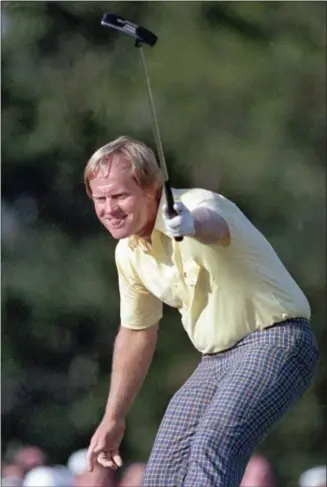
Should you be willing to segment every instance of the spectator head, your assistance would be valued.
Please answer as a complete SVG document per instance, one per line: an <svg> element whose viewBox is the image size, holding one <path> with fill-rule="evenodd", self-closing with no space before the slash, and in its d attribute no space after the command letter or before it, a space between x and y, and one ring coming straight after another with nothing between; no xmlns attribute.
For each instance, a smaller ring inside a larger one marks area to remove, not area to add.
<svg viewBox="0 0 327 487"><path fill-rule="evenodd" d="M274 470L271 464L264 456L260 455L253 455L250 459L248 463L243 477L241 482L240 487L277 487L277 480L275 475Z"/></svg>
<svg viewBox="0 0 327 487"><path fill-rule="evenodd" d="M41 449L35 446L27 446L19 449L14 455L13 462L17 465L26 473L30 470L36 467L45 465L47 460L46 455Z"/></svg>
<svg viewBox="0 0 327 487"><path fill-rule="evenodd" d="M23 481L23 487L74 487L74 480L72 475L68 479L68 474L64 475L60 468L56 467L55 468L49 467L41 466L33 469L28 472L25 477Z"/></svg>
<svg viewBox="0 0 327 487"><path fill-rule="evenodd" d="M323 466L318 466L311 468L307 470L302 473L299 479L299 487L326 487L327 483L326 478L326 467L325 465Z"/></svg>
<svg viewBox="0 0 327 487"><path fill-rule="evenodd" d="M67 466L74 476L75 475L80 475L86 472L87 472L87 449L81 449L72 453L69 457L67 462Z"/></svg>
<svg viewBox="0 0 327 487"><path fill-rule="evenodd" d="M17 465L13 464L4 464L3 466L2 464L1 475L1 486L4 487L21 487L22 485L24 473L22 469Z"/></svg>
<svg viewBox="0 0 327 487"><path fill-rule="evenodd" d="M141 462L135 462L128 466L125 470L119 484L119 487L141 487L145 471L146 465L145 463Z"/></svg>
<svg viewBox="0 0 327 487"><path fill-rule="evenodd" d="M91 472L88 471L87 458L87 449L81 449L72 453L69 457L67 462L67 466L74 477L75 487L115 487L115 472L107 468L105 468L95 463L94 470Z"/></svg>
<svg viewBox="0 0 327 487"><path fill-rule="evenodd" d="M75 487L113 487L117 486L115 477L116 477L115 471L108 468L103 467L97 464L96 464L92 472L86 471L82 473L75 476Z"/></svg>

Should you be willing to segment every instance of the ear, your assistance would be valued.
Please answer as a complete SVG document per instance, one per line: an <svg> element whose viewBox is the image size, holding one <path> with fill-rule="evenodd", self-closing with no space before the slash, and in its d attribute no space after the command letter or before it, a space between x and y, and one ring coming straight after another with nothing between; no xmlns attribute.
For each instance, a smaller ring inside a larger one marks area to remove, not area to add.
<svg viewBox="0 0 327 487"><path fill-rule="evenodd" d="M146 198L150 201L152 201L156 199L158 194L157 188L155 188L151 187L153 188L148 188L145 190L145 194Z"/></svg>

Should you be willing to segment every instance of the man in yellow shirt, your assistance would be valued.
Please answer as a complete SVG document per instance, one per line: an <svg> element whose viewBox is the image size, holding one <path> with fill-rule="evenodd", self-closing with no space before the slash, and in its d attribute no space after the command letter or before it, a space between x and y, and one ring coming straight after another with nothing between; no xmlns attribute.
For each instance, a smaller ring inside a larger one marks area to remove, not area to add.
<svg viewBox="0 0 327 487"><path fill-rule="evenodd" d="M115 341L110 389L104 416L91 440L88 452L89 469L93 470L94 462L110 468L122 466L119 448L125 429L125 419L149 369L156 344L158 328L164 303L179 309L183 326L195 348L203 354L197 369L171 400L161 424L147 465L143 487L238 487L252 452L269 430L307 389L316 367L318 353L315 338L309 326L310 307L304 294L285 268L267 240L250 222L235 204L221 195L203 189L173 190L178 215L170 220L166 213L162 174L150 149L142 143L127 137L121 137L101 148L89 159L85 171L86 192L93 201L98 219L118 242L115 255L119 281L121 325ZM173 239L177 236L185 237L180 243Z"/></svg>

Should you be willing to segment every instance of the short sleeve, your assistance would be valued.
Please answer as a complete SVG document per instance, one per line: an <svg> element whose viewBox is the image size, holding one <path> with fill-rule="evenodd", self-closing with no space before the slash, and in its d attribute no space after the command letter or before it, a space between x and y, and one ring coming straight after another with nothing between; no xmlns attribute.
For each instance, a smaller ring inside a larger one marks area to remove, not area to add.
<svg viewBox="0 0 327 487"><path fill-rule="evenodd" d="M204 207L218 212L221 208L221 202L218 194L212 192L208 190L198 189L191 189L180 198L190 211L192 211L200 207Z"/></svg>
<svg viewBox="0 0 327 487"><path fill-rule="evenodd" d="M185 201L186 206L191 210L202 207L210 209L224 219L228 226L233 247L237 246L245 248L251 240L253 236L253 232L257 233L258 231L236 204L227 198L220 194L205 190L192 190L186 196Z"/></svg>
<svg viewBox="0 0 327 487"><path fill-rule="evenodd" d="M231 201L219 194L206 190L198 189L194 189L187 192L181 199L190 211L200 208L204 208L208 209L212 211L224 219L230 229L234 226L235 214L235 210L236 206Z"/></svg>
<svg viewBox="0 0 327 487"><path fill-rule="evenodd" d="M159 322L163 314L163 305L161 301L146 289L144 285L141 281L133 264L130 253L133 252L126 246L120 244L124 241L120 241L116 247L115 256L116 266L118 274L118 282L120 298L120 313L121 325L127 328L138 330L149 328Z"/></svg>

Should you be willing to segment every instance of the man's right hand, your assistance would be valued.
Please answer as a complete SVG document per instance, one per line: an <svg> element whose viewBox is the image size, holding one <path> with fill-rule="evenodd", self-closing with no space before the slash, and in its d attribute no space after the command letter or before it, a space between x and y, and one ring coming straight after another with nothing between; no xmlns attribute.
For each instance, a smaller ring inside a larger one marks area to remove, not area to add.
<svg viewBox="0 0 327 487"><path fill-rule="evenodd" d="M120 446L125 430L125 419L134 399L140 388L148 371L154 353L158 331L158 323L148 328L137 331L121 326L116 338L114 348L110 389L103 418L91 440L87 456L89 470L91 473L96 463L112 469L122 466L122 460L119 453Z"/></svg>
<svg viewBox="0 0 327 487"><path fill-rule="evenodd" d="M119 453L119 449L125 430L125 420L112 420L104 417L93 436L90 442L87 456L88 466L88 470L92 472L96 461L97 462L104 467L108 467L114 469L121 467L123 463Z"/></svg>

